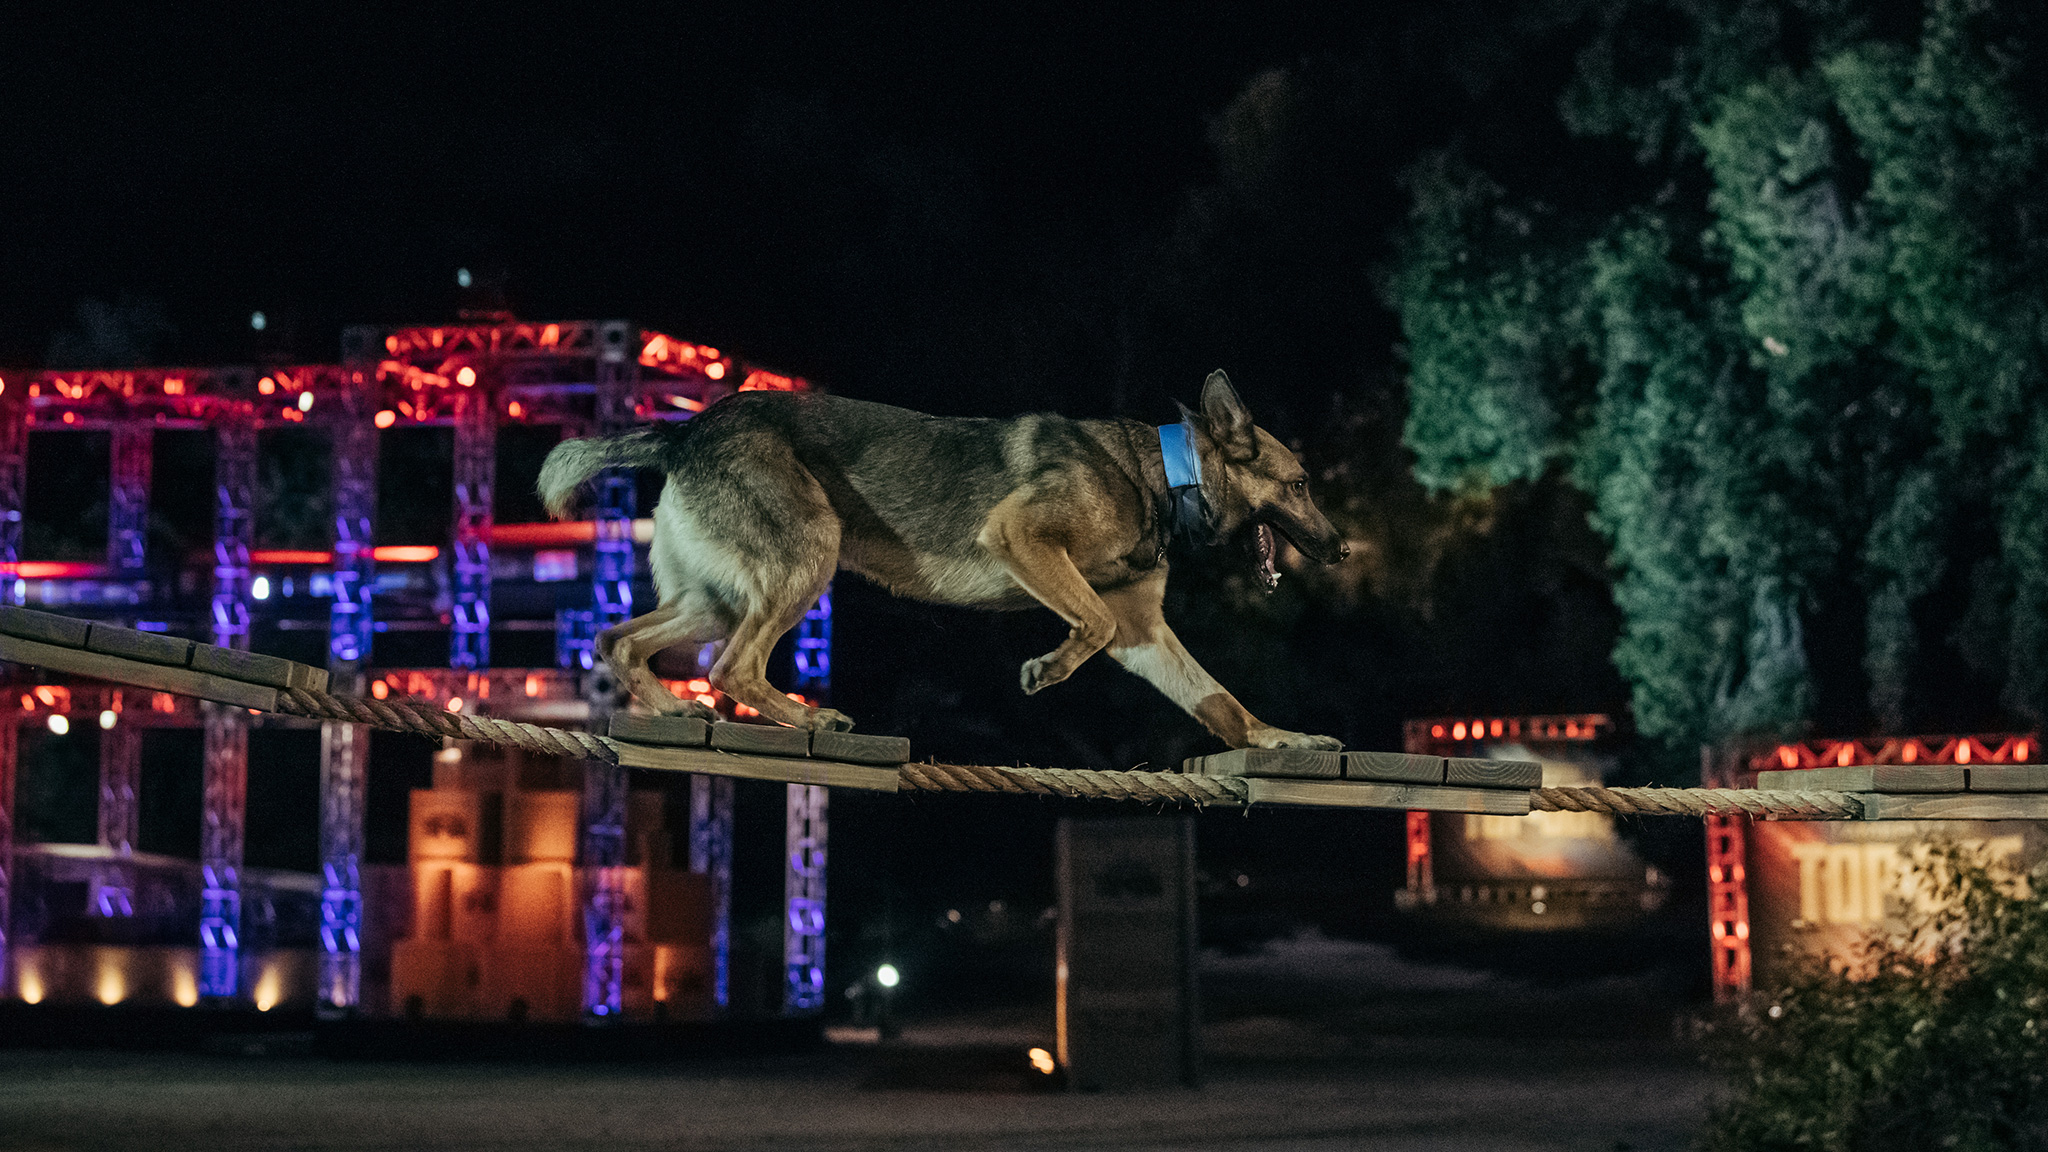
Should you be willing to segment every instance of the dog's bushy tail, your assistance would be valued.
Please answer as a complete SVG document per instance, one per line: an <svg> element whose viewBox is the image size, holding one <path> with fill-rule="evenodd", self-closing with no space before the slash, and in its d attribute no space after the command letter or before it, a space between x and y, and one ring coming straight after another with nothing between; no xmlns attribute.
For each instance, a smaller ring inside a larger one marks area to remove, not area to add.
<svg viewBox="0 0 2048 1152"><path fill-rule="evenodd" d="M644 468L661 467L664 461L666 444L660 427L643 426L613 437L564 440L552 449L544 461L537 485L546 509L556 519L566 519L572 513L574 496L578 489L606 468L619 466Z"/></svg>

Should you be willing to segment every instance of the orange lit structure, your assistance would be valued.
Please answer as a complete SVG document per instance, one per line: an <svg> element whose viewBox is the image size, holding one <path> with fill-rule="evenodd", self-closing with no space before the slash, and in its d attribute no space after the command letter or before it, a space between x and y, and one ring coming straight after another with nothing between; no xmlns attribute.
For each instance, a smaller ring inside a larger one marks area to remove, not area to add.
<svg viewBox="0 0 2048 1152"><path fill-rule="evenodd" d="M807 381L744 362L728 352L621 321L535 322L496 318L458 324L347 330L339 363L0 373L0 599L327 664L337 690L425 698L451 710L556 724L600 724L624 700L591 658L596 628L650 596L641 558L652 523L633 517L631 477L605 477L594 520L565 524L496 524L497 433L513 424L584 436L638 421L685 419L738 390L806 390ZM305 902L241 866L249 729L306 725L149 694L109 695L89 682L44 683L13 667L0 674L0 706L20 704L15 723L0 726L0 998L28 999L26 956L41 1003L59 997L54 939L118 935L144 869L133 846L142 729L204 728L204 845L172 919L198 908L197 997L213 1007L249 1007L264 999L339 1016L400 1014L417 994L420 1016L478 1017L467 964L451 957L484 940L478 978L502 992L491 1011L560 1020L563 1000L541 995L551 960L515 972L506 953L569 956L580 966L575 1010L645 1021L653 1003L704 1004L726 1005L732 781L691 781L686 850L647 858L643 806L622 770L524 766L522 779L554 772L549 790L479 779L461 755L436 767L477 797L492 836L546 807L552 856L479 843L477 857L441 865L419 855L398 874L377 871L363 857L370 741L366 729L321 725L321 868L309 912L280 936L264 935L269 906ZM104 434L113 440L105 561L24 556L22 530L28 437L46 432ZM16 737L29 724L93 735L101 746L102 843L85 852L36 845L13 851ZM330 447L330 547L258 547L257 438L295 429L321 432ZM441 543L376 540L381 437L415 427L452 432L454 504ZM159 431L211 434L217 491L214 547L204 556L159 555L148 550L153 440ZM89 900L62 922L9 912L18 858L39 877L89 868ZM822 889L823 790L792 852ZM584 798L567 827L571 852L561 854L562 800L538 798L550 791ZM429 872L465 893L444 919ZM566 943L559 916L534 910L570 888ZM183 997L138 975L133 996ZM822 926L822 900L806 898L804 920ZM708 684L690 694L736 713Z"/></svg>
<svg viewBox="0 0 2048 1152"><path fill-rule="evenodd" d="M1447 932L1565 932L1624 928L1665 903L1668 881L1616 838L1612 818L1598 813L1535 812L1523 818L1450 813L1409 812L1406 824L1405 887L1396 893L1396 906L1419 924ZM1616 729L1604 713L1505 717L1464 716L1411 720L1404 725L1404 750L1416 754L1537 760L1543 764L1545 786L1598 785L1610 762L1598 745Z"/></svg>
<svg viewBox="0 0 2048 1152"><path fill-rule="evenodd" d="M1759 821L1733 816L1707 818L1707 856L1714 990L1717 1000L1732 1001L1781 977L1787 958L1800 953L1849 958L1869 931L1880 928L1902 911L1900 882L1907 844L1939 835L1981 844L2025 867L2048 857L2048 825L2034 821ZM1872 738L1817 739L1761 746L1731 745L1703 750L1702 775L1706 787L1755 788L1758 772L1892 764L1953 765L2041 763L2041 737L2036 732Z"/></svg>

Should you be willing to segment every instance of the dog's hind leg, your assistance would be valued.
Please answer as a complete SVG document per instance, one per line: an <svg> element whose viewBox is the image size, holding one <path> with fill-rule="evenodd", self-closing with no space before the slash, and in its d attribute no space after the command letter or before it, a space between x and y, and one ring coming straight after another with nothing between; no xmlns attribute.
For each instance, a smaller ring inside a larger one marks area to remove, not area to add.
<svg viewBox="0 0 2048 1152"><path fill-rule="evenodd" d="M831 572L828 566L808 588L777 603L755 605L736 627L709 676L714 687L778 723L798 728L846 731L854 727L851 719L836 710L806 706L774 688L766 678L766 663L777 641L801 619L828 584Z"/></svg>
<svg viewBox="0 0 2048 1152"><path fill-rule="evenodd" d="M694 592L603 632L597 638L598 652L615 675L640 700L660 713L687 715L709 720L716 717L712 709L699 701L678 699L652 672L648 663L656 653L679 643L720 638L728 628L704 596Z"/></svg>

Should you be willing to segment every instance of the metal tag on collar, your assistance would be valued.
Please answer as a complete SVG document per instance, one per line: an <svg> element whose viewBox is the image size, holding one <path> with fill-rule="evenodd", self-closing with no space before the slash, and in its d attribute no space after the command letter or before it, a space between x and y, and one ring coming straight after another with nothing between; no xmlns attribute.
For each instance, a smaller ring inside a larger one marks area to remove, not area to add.
<svg viewBox="0 0 2048 1152"><path fill-rule="evenodd" d="M1188 428L1183 423L1157 427L1168 488L1173 489L1200 485L1201 479L1200 461Z"/></svg>

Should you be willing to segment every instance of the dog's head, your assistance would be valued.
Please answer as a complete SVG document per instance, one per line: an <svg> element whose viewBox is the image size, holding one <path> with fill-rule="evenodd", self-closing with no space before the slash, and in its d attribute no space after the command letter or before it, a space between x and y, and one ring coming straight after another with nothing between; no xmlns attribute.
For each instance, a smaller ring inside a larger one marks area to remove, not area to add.
<svg viewBox="0 0 2048 1152"><path fill-rule="evenodd" d="M1269 589L1277 583L1275 530L1304 555L1330 565L1348 557L1349 546L1309 497L1307 472L1293 453L1277 439L1255 425L1245 405L1223 372L1215 371L1206 379L1199 412L1183 411L1186 422L1194 429L1203 470L1203 493L1210 503L1219 537L1243 537L1254 554L1262 581Z"/></svg>

